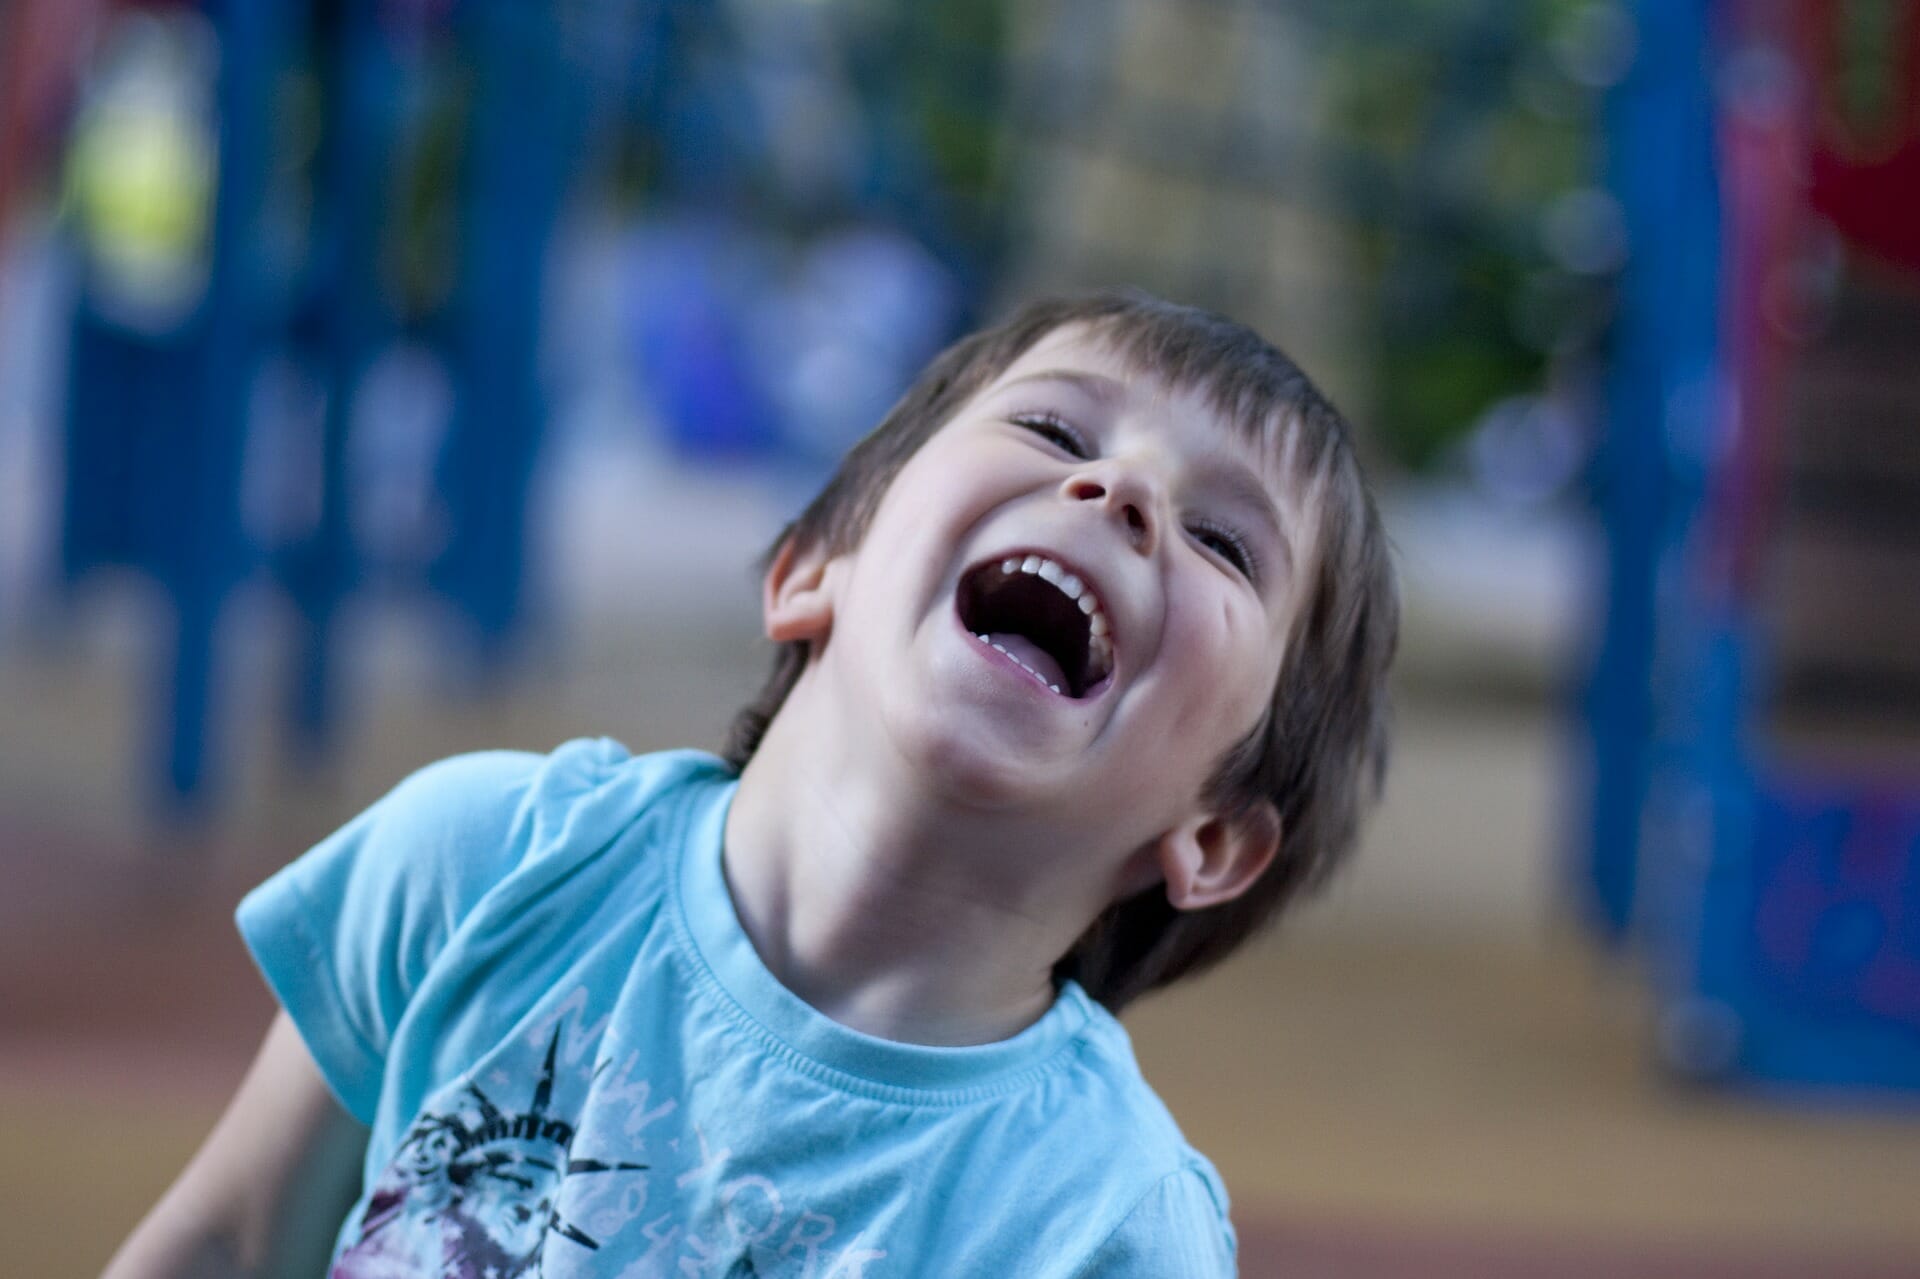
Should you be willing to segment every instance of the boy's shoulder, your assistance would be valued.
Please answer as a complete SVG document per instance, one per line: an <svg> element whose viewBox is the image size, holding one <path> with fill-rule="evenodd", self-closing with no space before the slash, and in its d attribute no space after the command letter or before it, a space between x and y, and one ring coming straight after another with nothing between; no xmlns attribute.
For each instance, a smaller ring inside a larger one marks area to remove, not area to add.
<svg viewBox="0 0 1920 1279"><path fill-rule="evenodd" d="M1188 1142L1166 1105L1141 1072L1124 1029L1108 1012L1088 1000L1089 1016L1073 1041L1070 1066L1037 1092L1052 1095L1053 1104L1034 1107L1034 1124L1024 1133L1008 1133L993 1154L1009 1175L1015 1212L1044 1223L1034 1238L1064 1255L1088 1259L1075 1274L1214 1276L1232 1273L1235 1242L1226 1187L1212 1163ZM1018 1263L1009 1259L1004 1269L982 1260L979 1273L1019 1273ZM1062 997L1085 999L1084 993L1069 987ZM1069 1231L1057 1223L1076 1220L1080 1224Z"/></svg>
<svg viewBox="0 0 1920 1279"><path fill-rule="evenodd" d="M420 767L396 785L392 794L430 805L531 797L551 803L584 797L614 782L647 793L692 777L710 773L732 776L729 767L715 755L695 749L668 750L636 755L618 740L606 737L580 738L566 741L547 753L512 749L490 749L452 755Z"/></svg>
<svg viewBox="0 0 1920 1279"><path fill-rule="evenodd" d="M514 750L484 750L447 757L424 766L402 780L361 818L386 827L408 829L426 838L487 834L501 847L515 847L522 856L604 836L645 812L654 802L688 784L730 782L734 773L721 759L699 750L673 750L636 755L618 741L604 737L573 739L544 754Z"/></svg>
<svg viewBox="0 0 1920 1279"><path fill-rule="evenodd" d="M1088 1021L1080 1040L1084 1074L1097 1082L1083 1088L1086 1104L1115 1131L1126 1131L1130 1149L1142 1164L1169 1173L1191 1168L1217 1187L1219 1180L1210 1163L1189 1142L1164 1101L1141 1070L1128 1033L1117 1018L1071 984L1066 992L1087 1001Z"/></svg>

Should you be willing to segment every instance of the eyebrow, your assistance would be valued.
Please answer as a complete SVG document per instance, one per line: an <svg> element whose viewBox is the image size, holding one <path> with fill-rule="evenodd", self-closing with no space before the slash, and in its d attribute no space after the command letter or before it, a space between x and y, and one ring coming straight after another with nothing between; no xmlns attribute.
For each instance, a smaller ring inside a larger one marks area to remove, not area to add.
<svg viewBox="0 0 1920 1279"><path fill-rule="evenodd" d="M1124 384L1112 378L1099 374L1076 370L1041 370L1003 384L1003 390L1036 382L1063 382L1071 385L1091 398L1108 405L1123 397L1125 390Z"/></svg>
<svg viewBox="0 0 1920 1279"><path fill-rule="evenodd" d="M1293 576L1295 561L1292 544L1269 487L1252 471L1240 463L1227 463L1210 468L1213 481L1221 486L1232 501L1250 508L1267 528L1279 550L1281 564L1288 577Z"/></svg>

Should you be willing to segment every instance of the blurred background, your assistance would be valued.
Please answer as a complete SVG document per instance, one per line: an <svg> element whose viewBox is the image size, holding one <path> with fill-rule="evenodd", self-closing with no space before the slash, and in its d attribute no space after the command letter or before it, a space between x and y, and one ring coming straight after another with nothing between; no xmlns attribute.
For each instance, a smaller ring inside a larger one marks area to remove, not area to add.
<svg viewBox="0 0 1920 1279"><path fill-rule="evenodd" d="M307 3L9 0L0 10L0 1145L0 1221L18 1274L94 1274L207 1132L272 1012L229 921L237 897L416 767L450 752L610 734L636 750L717 743L764 671L751 559L937 349L1038 291L1128 283L1249 319L1295 355L1359 425L1407 599L1394 773L1357 864L1328 896L1220 971L1129 1017L1148 1074L1232 1188L1248 1276L1920 1276L1920 8L1908 0L1378 0L311 0Z"/></svg>

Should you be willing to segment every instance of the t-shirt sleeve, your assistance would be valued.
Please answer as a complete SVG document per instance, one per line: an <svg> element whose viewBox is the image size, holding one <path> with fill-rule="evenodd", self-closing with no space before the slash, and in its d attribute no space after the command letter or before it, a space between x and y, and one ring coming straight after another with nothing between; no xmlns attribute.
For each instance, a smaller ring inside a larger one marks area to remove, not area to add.
<svg viewBox="0 0 1920 1279"><path fill-rule="evenodd" d="M1188 1166L1159 1180L1106 1240L1076 1279L1230 1279L1237 1274L1236 1240L1227 1215L1224 1190L1210 1173Z"/></svg>
<svg viewBox="0 0 1920 1279"><path fill-rule="evenodd" d="M300 1031L323 1076L347 1110L364 1123L372 1124L391 1037L414 992L448 938L480 899L524 857L534 831L526 800L536 774L551 757L511 752L488 752L445 759L412 774L381 800L249 893L236 910L236 923L269 985Z"/></svg>

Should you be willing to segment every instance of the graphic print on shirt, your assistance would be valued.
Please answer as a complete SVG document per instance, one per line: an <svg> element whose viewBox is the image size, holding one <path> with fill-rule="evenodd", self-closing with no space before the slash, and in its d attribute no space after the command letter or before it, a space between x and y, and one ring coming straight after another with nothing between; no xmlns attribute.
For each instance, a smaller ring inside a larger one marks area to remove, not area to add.
<svg viewBox="0 0 1920 1279"><path fill-rule="evenodd" d="M472 1080L461 1087L462 1101L447 1109L430 1108L417 1119L369 1198L358 1239L341 1253L332 1270L333 1279L393 1279L431 1276L435 1279L512 1279L539 1274L547 1247L598 1250L599 1241L563 1216L557 1205L565 1181L581 1175L646 1171L648 1164L575 1157L575 1123L551 1114L556 1057L563 1028L556 1025L527 1110L506 1112Z"/></svg>
<svg viewBox="0 0 1920 1279"><path fill-rule="evenodd" d="M788 1183L693 1117L688 1097L648 1076L640 1049L608 1039L612 1014L594 1015L590 990L578 986L549 1004L484 1063L432 1093L374 1184L357 1231L335 1261L331 1279L560 1279L564 1275L625 1279L887 1279L886 1249L874 1247L866 1233ZM532 1097L525 1111L504 1110L504 1099L528 1094Z"/></svg>

